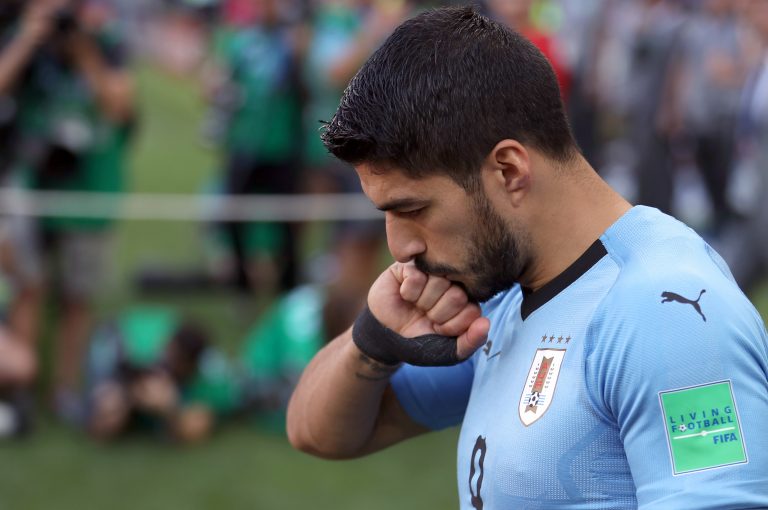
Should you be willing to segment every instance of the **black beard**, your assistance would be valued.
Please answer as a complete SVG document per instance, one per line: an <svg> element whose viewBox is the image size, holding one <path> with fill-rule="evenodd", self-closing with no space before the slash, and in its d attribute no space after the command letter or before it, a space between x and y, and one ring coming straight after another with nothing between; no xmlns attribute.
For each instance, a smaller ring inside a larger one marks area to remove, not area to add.
<svg viewBox="0 0 768 510"><path fill-rule="evenodd" d="M468 262L466 268L458 268L443 264L427 262L421 255L414 258L416 268L427 274L436 275L461 275L467 278L465 282L451 281L464 290L470 301L477 303L485 302L497 294L510 288L517 283L526 266L524 251L528 244L527 238L522 235L517 238L510 232L506 224L493 209L483 194L479 192L477 197L473 199L477 220L469 241Z"/></svg>

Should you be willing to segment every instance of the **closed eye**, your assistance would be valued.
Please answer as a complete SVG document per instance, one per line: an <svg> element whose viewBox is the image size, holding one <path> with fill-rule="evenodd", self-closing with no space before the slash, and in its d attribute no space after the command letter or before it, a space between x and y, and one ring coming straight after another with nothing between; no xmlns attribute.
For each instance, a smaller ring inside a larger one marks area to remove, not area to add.
<svg viewBox="0 0 768 510"><path fill-rule="evenodd" d="M392 212L400 217L407 218L413 218L417 216L425 210L424 206L419 208L403 210L396 210Z"/></svg>
<svg viewBox="0 0 768 510"><path fill-rule="evenodd" d="M376 207L380 210L390 214L397 218L408 219L412 219L420 215L428 208L430 204L428 200L413 198L406 198L394 199Z"/></svg>

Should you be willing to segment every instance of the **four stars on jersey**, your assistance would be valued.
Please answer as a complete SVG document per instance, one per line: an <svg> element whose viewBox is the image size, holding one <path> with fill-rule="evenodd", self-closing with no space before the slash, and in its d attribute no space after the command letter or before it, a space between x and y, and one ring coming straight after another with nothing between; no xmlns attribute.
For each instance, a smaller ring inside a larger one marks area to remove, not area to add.
<svg viewBox="0 0 768 510"><path fill-rule="evenodd" d="M569 344L571 340L571 336L564 337L561 335L557 337L553 335L549 336L544 334L541 339L541 343L550 343Z"/></svg>

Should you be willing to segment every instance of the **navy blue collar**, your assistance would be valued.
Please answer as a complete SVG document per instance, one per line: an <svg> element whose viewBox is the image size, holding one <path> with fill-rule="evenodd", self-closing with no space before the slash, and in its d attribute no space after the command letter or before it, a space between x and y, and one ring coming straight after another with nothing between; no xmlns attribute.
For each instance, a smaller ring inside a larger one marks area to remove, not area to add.
<svg viewBox="0 0 768 510"><path fill-rule="evenodd" d="M528 288L522 287L523 297L521 308L521 316L524 321L529 315L552 299L569 286L585 273L607 254L607 250L601 241L598 239L572 264L556 277L535 292Z"/></svg>

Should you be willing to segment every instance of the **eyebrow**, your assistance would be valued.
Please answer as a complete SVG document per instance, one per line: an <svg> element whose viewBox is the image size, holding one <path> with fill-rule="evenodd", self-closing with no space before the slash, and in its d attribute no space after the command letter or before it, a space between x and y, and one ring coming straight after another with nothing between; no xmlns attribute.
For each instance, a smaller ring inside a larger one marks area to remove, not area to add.
<svg viewBox="0 0 768 510"><path fill-rule="evenodd" d="M384 212L394 210L426 205L427 201L422 199L410 198L403 198L399 199L394 199L387 202L379 206L376 206L377 209Z"/></svg>

